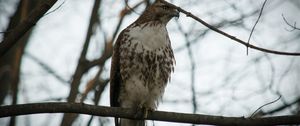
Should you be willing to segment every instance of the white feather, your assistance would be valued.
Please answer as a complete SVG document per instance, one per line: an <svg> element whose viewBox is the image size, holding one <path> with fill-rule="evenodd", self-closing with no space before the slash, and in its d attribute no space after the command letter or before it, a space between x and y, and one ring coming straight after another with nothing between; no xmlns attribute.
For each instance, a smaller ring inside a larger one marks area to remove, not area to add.
<svg viewBox="0 0 300 126"><path fill-rule="evenodd" d="M145 49L150 51L153 50L163 47L167 45L169 40L168 39L168 35L166 27L162 24L159 24L151 26L144 26L145 24L140 25L142 26L133 27L128 34L130 34L132 39L133 39L132 41L133 43L137 43L143 46L144 48ZM142 51L141 47L136 51Z"/></svg>

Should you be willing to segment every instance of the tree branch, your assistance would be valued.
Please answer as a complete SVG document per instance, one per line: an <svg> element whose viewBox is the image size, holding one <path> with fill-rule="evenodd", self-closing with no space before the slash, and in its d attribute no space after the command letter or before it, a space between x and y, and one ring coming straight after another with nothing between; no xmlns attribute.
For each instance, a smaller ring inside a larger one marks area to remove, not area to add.
<svg viewBox="0 0 300 126"><path fill-rule="evenodd" d="M32 11L27 19L22 22L15 28L9 31L4 39L0 44L0 57L4 55L9 49L15 45L20 38L37 23L39 19L43 17L46 12L58 1L56 0L48 0L36 8Z"/></svg>
<svg viewBox="0 0 300 126"><path fill-rule="evenodd" d="M77 98L79 90L78 87L80 86L81 82L81 80L84 75L89 69L87 69L88 61L86 57L88 50L89 46L91 42L92 35L94 34L94 30L93 30L96 25L98 25L99 21L98 16L99 12L98 11L100 7L102 0L95 0L94 3L91 13L89 22L88 29L86 33L85 41L84 42L81 53L80 54L77 66L71 80L70 90L69 95L67 99L68 102L75 102ZM77 115L69 114L64 114L63 118L61 122L61 126L71 126L73 122L77 117Z"/></svg>
<svg viewBox="0 0 300 126"><path fill-rule="evenodd" d="M287 20L283 14L282 13L282 17L285 23L292 28L292 29L288 31L300 30L300 28L297 27L296 22L295 21L293 25L287 21Z"/></svg>
<svg viewBox="0 0 300 126"><path fill-rule="evenodd" d="M255 23L251 30L250 34L248 38L247 43L249 46L251 38L256 26L258 23L262 14L264 8L267 1L268 0L266 0L264 1L259 14L258 18ZM247 45L247 47L246 52L248 56L249 50L248 52L249 49Z"/></svg>
<svg viewBox="0 0 300 126"><path fill-rule="evenodd" d="M215 125L279 125L300 124L299 115L291 116L293 115L287 116L280 116L257 118L231 117L216 116L196 114L192 114L169 112L157 111L149 113L147 118L142 118L144 114L140 114L137 116L135 116L137 112L135 110L113 107L97 106L78 103L69 103L54 102L50 103L37 103L25 104L2 106L0 108L0 117L4 117L13 116L33 114L44 113L73 113L93 115L97 116L112 117L116 117L134 119L142 119L164 121L182 123L204 124Z"/></svg>
<svg viewBox="0 0 300 126"><path fill-rule="evenodd" d="M280 55L296 56L300 56L300 52L285 52L273 50L268 49L255 46L244 41L221 30L207 23L198 17L187 11L173 4L167 2L163 0L161 0L161 1L170 6L185 14L187 17L191 17L192 18L203 25L212 30L220 34L237 42L247 47L257 50L267 53L275 54Z"/></svg>
<svg viewBox="0 0 300 126"><path fill-rule="evenodd" d="M297 99L290 103L284 104L274 109L266 111L261 110L256 114L253 116L261 116L273 114L277 112L279 112L286 109L287 108L288 108L300 102L300 98L297 98Z"/></svg>

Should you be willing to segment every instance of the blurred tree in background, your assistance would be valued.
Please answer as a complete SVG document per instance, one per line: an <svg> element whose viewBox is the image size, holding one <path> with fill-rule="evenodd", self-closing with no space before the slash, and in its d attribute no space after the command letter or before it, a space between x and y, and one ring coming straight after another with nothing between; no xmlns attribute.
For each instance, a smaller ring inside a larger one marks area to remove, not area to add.
<svg viewBox="0 0 300 126"><path fill-rule="evenodd" d="M81 102L98 105L108 105L108 90L110 61L113 43L120 31L134 21L153 0L131 0L127 3L122 0L105 0L83 1L77 0L59 0L51 10L28 32L20 39L16 45L0 58L0 105L7 105L25 103L53 101ZM215 115L238 116L257 116L299 114L300 110L300 86L299 82L300 72L300 61L298 57L269 54L250 49L247 57L245 47L214 32L193 20L182 15L179 19L172 21L168 26L177 63L171 82L166 89L164 98L159 110L196 113ZM171 0L171 2L187 10L216 27L242 40L247 40L261 9L263 1L251 0L236 1L232 0ZM298 14L300 7L300 1L294 0L274 0L267 2L261 17L252 35L251 44L270 49L283 51L300 52L300 31L296 24L300 21ZM113 125L112 118L96 117L86 115L68 114L47 114L22 117L0 118L0 125L61 125L65 126L74 125ZM29 13L39 4L41 0L0 0L0 26L1 32L0 37L1 41L11 29L15 28L19 23L28 17ZM262 108L256 113L252 113L263 105L276 99L280 97L279 101ZM166 125L166 122L147 122L157 125ZM172 123L172 125L184 125L182 124Z"/></svg>

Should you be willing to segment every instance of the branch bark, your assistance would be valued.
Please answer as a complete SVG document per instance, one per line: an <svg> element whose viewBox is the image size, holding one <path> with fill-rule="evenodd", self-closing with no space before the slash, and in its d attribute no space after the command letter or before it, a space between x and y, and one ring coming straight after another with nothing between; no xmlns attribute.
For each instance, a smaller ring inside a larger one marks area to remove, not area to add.
<svg viewBox="0 0 300 126"><path fill-rule="evenodd" d="M38 22L40 18L42 18L47 11L58 1L56 0L48 0L33 10L26 20L25 20L22 22L15 28L8 32L6 37L4 39L0 44L0 57L2 57L10 48L14 46L21 37L28 31Z"/></svg>
<svg viewBox="0 0 300 126"><path fill-rule="evenodd" d="M189 12L175 5L170 3L163 0L161 0L161 1L170 6L185 14L187 17L191 17L192 18L203 25L212 30L220 34L237 42L247 47L267 53L275 54L279 55L296 56L300 56L300 52L287 52L272 50L256 46L248 43L225 32L209 24L203 20Z"/></svg>
<svg viewBox="0 0 300 126"><path fill-rule="evenodd" d="M141 113L137 115L136 111L132 109L119 108L115 107L110 107L90 105L79 103L71 103L54 102L50 103L37 103L25 104L2 106L0 108L0 118L5 117L23 115L33 114L48 113L72 113L93 115L97 116L112 117L116 117L134 119L141 119L152 120L173 122L182 123L204 124L213 125L281 125L300 124L299 115L279 116L269 117L255 118L233 117L213 116L209 115L193 114L181 113L158 111L150 112L147 118L142 118L143 114Z"/></svg>

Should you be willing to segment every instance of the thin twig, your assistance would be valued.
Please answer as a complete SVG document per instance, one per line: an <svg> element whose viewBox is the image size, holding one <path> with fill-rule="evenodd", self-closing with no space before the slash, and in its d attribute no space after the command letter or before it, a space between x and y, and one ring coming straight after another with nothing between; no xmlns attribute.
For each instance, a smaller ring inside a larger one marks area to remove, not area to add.
<svg viewBox="0 0 300 126"><path fill-rule="evenodd" d="M278 101L278 99L279 101L282 96L280 95L276 100L272 101L261 106L257 109L255 109L257 110L253 112L250 117L251 118L262 108L266 106L274 103Z"/></svg>
<svg viewBox="0 0 300 126"><path fill-rule="evenodd" d="M259 21L262 14L264 8L267 1L268 0L265 0L261 8L258 18L255 23L252 29L251 28L251 32L248 39L247 44L249 45L250 44L250 40L255 29L255 28ZM249 48L247 45L247 49L246 53L248 56L248 52Z"/></svg>
<svg viewBox="0 0 300 126"><path fill-rule="evenodd" d="M282 17L285 23L292 28L294 28L288 31L300 30L300 28L299 28L296 26L296 22L294 22L294 25L290 24L284 16L282 13Z"/></svg>
<svg viewBox="0 0 300 126"><path fill-rule="evenodd" d="M212 30L220 34L237 42L247 47L257 50L267 53L275 54L279 55L296 56L300 56L300 52L287 52L272 50L256 46L249 44L246 42L221 30L220 30L213 26L207 23L198 17L187 11L173 4L167 2L163 0L161 0L161 1L170 6L185 14L188 17L190 17Z"/></svg>
<svg viewBox="0 0 300 126"><path fill-rule="evenodd" d="M292 103L283 104L283 105L276 108L275 109L264 112L262 112L262 115L273 114L273 113L281 111L287 108L299 103L300 102L300 98L297 98L297 99L291 102Z"/></svg>
<svg viewBox="0 0 300 126"><path fill-rule="evenodd" d="M130 14L131 11L128 10L126 6L122 11L121 11L119 20L117 26L114 31L112 37L111 42L114 42L117 37L117 35L120 29L124 19L126 15ZM134 9L140 6L143 2L140 2L138 3L134 6L131 8Z"/></svg>
<svg viewBox="0 0 300 126"><path fill-rule="evenodd" d="M45 16L54 12L61 8L63 4L64 5L66 1L67 0L64 0L58 7L49 12L44 15Z"/></svg>
<svg viewBox="0 0 300 126"><path fill-rule="evenodd" d="M129 0L125 0L125 4L128 9L133 12L139 15L142 15L140 13L136 12L134 8L135 8L137 7L133 7L133 8L129 6L128 1ZM139 4L143 3L141 2L138 4L136 5L139 6Z"/></svg>

